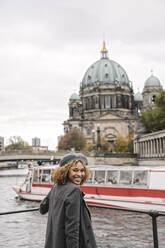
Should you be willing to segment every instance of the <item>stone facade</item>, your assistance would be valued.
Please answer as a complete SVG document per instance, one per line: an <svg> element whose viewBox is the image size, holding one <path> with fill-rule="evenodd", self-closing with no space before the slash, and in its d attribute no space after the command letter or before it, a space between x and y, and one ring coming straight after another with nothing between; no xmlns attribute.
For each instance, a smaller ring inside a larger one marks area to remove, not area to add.
<svg viewBox="0 0 165 248"><path fill-rule="evenodd" d="M140 136L136 136L134 140L134 153L136 153L138 154L140 158L148 158L146 157L152 158L156 158L161 157L165 158L165 130L164 130L156 132L147 134L145 134Z"/></svg>
<svg viewBox="0 0 165 248"><path fill-rule="evenodd" d="M139 93L134 96L133 86L131 80L130 82L126 71L118 63L108 58L108 52L104 42L101 52L101 59L92 64L87 70L80 85L80 90L79 95L75 93L70 96L69 103L69 119L64 122L64 131L65 135L71 128L78 128L84 135L89 143L95 144L97 141L97 130L99 127L101 137L104 137L109 143L112 149L114 144L115 139L120 135L127 137L130 132L136 132L139 120L139 112L154 103L154 98L162 89L156 76L156 84L154 84L154 78L153 74L149 79L147 79L144 86L143 93Z"/></svg>
<svg viewBox="0 0 165 248"><path fill-rule="evenodd" d="M141 165L154 165L152 166L159 165L165 165L165 130L164 130L156 132L147 134L145 134L136 136L134 140L134 153L138 154L138 164Z"/></svg>

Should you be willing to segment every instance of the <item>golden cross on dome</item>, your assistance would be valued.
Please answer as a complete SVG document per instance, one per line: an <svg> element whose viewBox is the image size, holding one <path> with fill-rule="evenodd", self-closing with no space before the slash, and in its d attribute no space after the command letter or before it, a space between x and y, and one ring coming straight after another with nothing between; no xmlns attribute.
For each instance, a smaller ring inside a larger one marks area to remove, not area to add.
<svg viewBox="0 0 165 248"><path fill-rule="evenodd" d="M107 56L108 52L108 51L106 47L105 41L103 41L103 46L101 52L101 58L108 58L108 54Z"/></svg>
<svg viewBox="0 0 165 248"><path fill-rule="evenodd" d="M105 41L103 41L103 45L102 52L107 52L108 50L107 51Z"/></svg>

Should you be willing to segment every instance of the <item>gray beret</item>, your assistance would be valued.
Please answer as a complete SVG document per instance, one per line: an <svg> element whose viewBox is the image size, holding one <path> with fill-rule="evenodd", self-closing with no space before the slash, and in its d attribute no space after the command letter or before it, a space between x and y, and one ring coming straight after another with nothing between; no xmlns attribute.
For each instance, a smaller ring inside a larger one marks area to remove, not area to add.
<svg viewBox="0 0 165 248"><path fill-rule="evenodd" d="M72 154L67 154L60 160L59 165L59 166L63 166L72 161L79 160L87 165L88 165L88 163L87 159L83 154L79 153L76 153Z"/></svg>

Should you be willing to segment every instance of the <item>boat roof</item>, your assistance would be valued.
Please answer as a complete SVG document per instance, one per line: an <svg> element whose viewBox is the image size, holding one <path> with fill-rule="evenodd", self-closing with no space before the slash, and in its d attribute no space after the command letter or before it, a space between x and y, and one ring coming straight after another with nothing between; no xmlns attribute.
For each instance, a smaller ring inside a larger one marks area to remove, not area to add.
<svg viewBox="0 0 165 248"><path fill-rule="evenodd" d="M31 169L39 170L38 169L44 170L42 169L46 170L50 170L48 169L52 170L50 169L55 169L59 166L57 165L45 165L41 166L36 166Z"/></svg>
<svg viewBox="0 0 165 248"><path fill-rule="evenodd" d="M91 166L90 169L93 170L102 170L100 171L105 170L115 170L113 171L120 170L128 170L126 171L139 170L137 171L142 170L148 170L148 169L147 167L143 167L135 166L137 167L133 166L113 166L107 165L109 166L102 165L98 165L100 166Z"/></svg>
<svg viewBox="0 0 165 248"><path fill-rule="evenodd" d="M128 166L122 165L124 166L112 165L93 165L89 166L89 169L93 170L97 170L101 171L106 170L112 170L117 171L115 170L129 171L133 171L131 170L136 171L165 171L165 166ZM41 166L38 166L31 168L37 170L39 169L43 170L47 170L48 168L48 170L55 169L59 166L57 165L45 165Z"/></svg>
<svg viewBox="0 0 165 248"><path fill-rule="evenodd" d="M164 172L165 171L165 167L160 167L162 166L158 167L151 168L151 171L158 171L156 172L161 171L159 172L163 171Z"/></svg>

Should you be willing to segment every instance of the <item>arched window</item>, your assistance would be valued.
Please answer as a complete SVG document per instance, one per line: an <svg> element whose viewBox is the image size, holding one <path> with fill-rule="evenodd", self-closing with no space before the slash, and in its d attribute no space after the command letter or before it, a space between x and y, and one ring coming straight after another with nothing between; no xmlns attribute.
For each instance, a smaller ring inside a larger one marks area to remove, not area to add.
<svg viewBox="0 0 165 248"><path fill-rule="evenodd" d="M88 80L89 82L91 80L91 76L89 74L87 78Z"/></svg>
<svg viewBox="0 0 165 248"><path fill-rule="evenodd" d="M74 108L70 107L70 117L74 116L73 115L73 109Z"/></svg>
<svg viewBox="0 0 165 248"><path fill-rule="evenodd" d="M107 72L105 75L106 80L107 79L109 78L109 74Z"/></svg>
<svg viewBox="0 0 165 248"><path fill-rule="evenodd" d="M110 96L105 96L105 108L108 109L110 108Z"/></svg>
<svg viewBox="0 0 165 248"><path fill-rule="evenodd" d="M151 101L154 106L155 102L156 97L157 96L153 95Z"/></svg>
<svg viewBox="0 0 165 248"><path fill-rule="evenodd" d="M100 99L100 108L103 109L105 108L105 101L104 96L101 96Z"/></svg>
<svg viewBox="0 0 165 248"><path fill-rule="evenodd" d="M91 128L88 127L87 130L87 135L91 135Z"/></svg>

